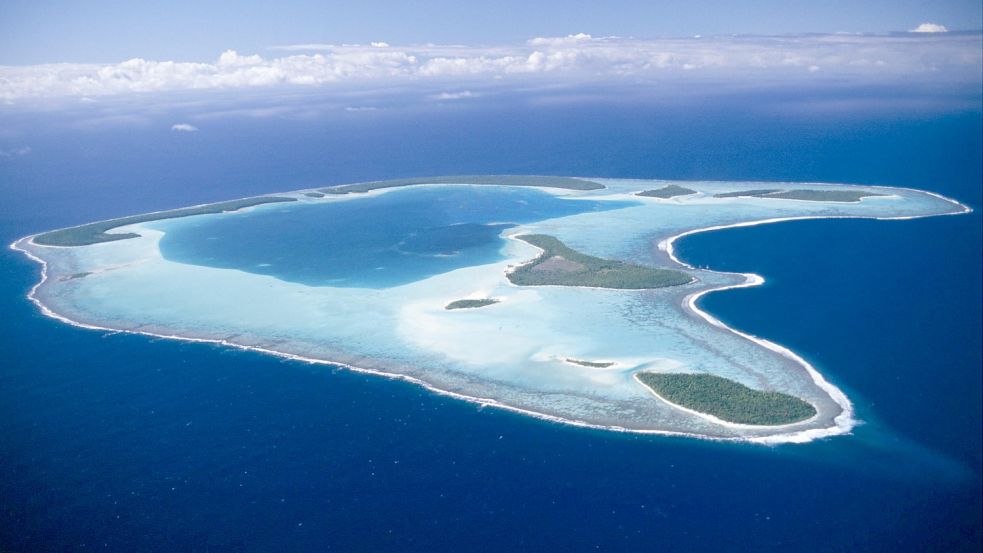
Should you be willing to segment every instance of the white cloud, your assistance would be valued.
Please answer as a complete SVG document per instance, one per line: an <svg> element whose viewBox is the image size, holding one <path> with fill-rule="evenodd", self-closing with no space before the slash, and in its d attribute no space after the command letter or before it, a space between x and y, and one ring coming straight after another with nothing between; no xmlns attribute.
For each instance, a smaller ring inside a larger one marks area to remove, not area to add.
<svg viewBox="0 0 983 553"><path fill-rule="evenodd" d="M921 33L944 33L949 31L944 25L934 23L930 23L926 22L921 24L917 27L908 32Z"/></svg>
<svg viewBox="0 0 983 553"><path fill-rule="evenodd" d="M937 35L932 41L912 40L909 35L805 35L770 37L728 36L647 40L579 34L553 38L539 37L520 44L478 47L454 45L391 46L382 42L363 45L302 44L276 47L286 54L270 58L227 50L210 62L182 62L133 59L115 64L53 64L29 66L0 66L0 102L51 97L86 97L166 91L349 85L367 90L374 83L381 87L414 86L430 81L437 90L535 79L536 84L609 83L622 79L634 82L702 78L736 82L762 82L786 79L823 69L812 77L867 82L889 79L897 81L955 79L970 82L978 81L983 58L980 34L950 33ZM928 30L943 27L925 23L916 30Z"/></svg>
<svg viewBox="0 0 983 553"><path fill-rule="evenodd" d="M568 35L565 37L537 37L529 40L527 44L534 46L542 46L546 45L550 46L576 44L577 43L583 43L602 39L595 39L589 34L580 33L576 34Z"/></svg>
<svg viewBox="0 0 983 553"><path fill-rule="evenodd" d="M370 106L347 106L343 109L348 112L362 112L377 111L378 108Z"/></svg>
<svg viewBox="0 0 983 553"><path fill-rule="evenodd" d="M239 67L259 65L263 63L263 58L258 55L244 56L240 55L234 50L229 49L222 53L219 57L217 65L220 67Z"/></svg>
<svg viewBox="0 0 983 553"><path fill-rule="evenodd" d="M478 96L478 95L468 90L456 92L442 92L431 97L434 99L447 101L448 100L456 100L470 98Z"/></svg>
<svg viewBox="0 0 983 553"><path fill-rule="evenodd" d="M195 126L190 124L184 123L179 123L171 126L171 131L186 132L197 132L199 129Z"/></svg>
<svg viewBox="0 0 983 553"><path fill-rule="evenodd" d="M26 146L5 150L0 148L0 157L5 158L20 157L28 154L32 151L30 147Z"/></svg>

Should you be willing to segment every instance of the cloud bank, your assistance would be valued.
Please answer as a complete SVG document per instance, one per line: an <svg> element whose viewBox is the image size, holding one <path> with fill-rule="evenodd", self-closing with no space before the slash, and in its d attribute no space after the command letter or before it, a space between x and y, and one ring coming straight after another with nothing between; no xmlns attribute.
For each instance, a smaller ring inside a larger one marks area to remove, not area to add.
<svg viewBox="0 0 983 553"><path fill-rule="evenodd" d="M95 98L100 96L167 91L349 85L360 86L408 86L421 81L448 88L474 81L496 82L601 83L619 80L662 81L694 78L757 81L771 79L938 80L977 81L981 66L981 34L941 33L943 26L927 23L910 32L887 35L858 35L848 34L763 37L701 37L649 40L576 34L564 37L538 37L521 44L489 47L427 45L400 47L377 41L367 45L306 44L276 47L281 56L244 55L230 49L208 62L155 61L136 58L115 64L51 64L31 66L0 66L0 99L8 103L20 100L59 97Z"/></svg>
<svg viewBox="0 0 983 553"><path fill-rule="evenodd" d="M442 92L431 97L436 100L446 101L450 101L471 98L478 96L478 95L468 90L457 92Z"/></svg>
<svg viewBox="0 0 983 553"><path fill-rule="evenodd" d="M921 24L909 32L920 33L943 33L948 32L948 29L943 25L932 23L926 23Z"/></svg>
<svg viewBox="0 0 983 553"><path fill-rule="evenodd" d="M197 132L199 129L195 126L190 124L184 123L179 123L171 126L171 131L186 132Z"/></svg>

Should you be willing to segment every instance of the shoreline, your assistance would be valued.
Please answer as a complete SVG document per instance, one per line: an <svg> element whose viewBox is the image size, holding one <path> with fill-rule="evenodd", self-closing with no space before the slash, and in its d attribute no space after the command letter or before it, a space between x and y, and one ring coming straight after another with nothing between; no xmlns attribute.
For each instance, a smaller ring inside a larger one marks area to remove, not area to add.
<svg viewBox="0 0 983 553"><path fill-rule="evenodd" d="M691 270L705 270L713 273L745 276L745 282L722 286L688 294L681 305L684 311L689 310L712 325L729 331L758 345L794 361L804 368L817 386L842 408L842 412L833 418L834 425L830 427L806 429L762 436L719 436L671 430L626 428L622 426L600 424L557 416L508 405L493 399L472 396L439 388L421 379L403 374L371 369L323 359L306 357L256 346L249 346L222 339L200 338L135 330L119 329L75 321L54 311L37 298L36 292L48 279L47 262L21 246L23 242L39 247L50 247L33 243L33 238L41 233L29 235L14 241L9 247L41 265L41 279L31 287L26 297L46 316L75 327L113 333L125 333L174 340L221 345L315 365L325 365L412 383L437 394L476 404L480 407L492 407L548 421L577 427L638 434L689 437L707 440L775 445L786 443L803 443L837 435L847 434L860 422L853 417L853 405L840 389L826 380L819 372L801 357L789 349L776 343L732 328L699 308L696 303L703 295L724 290L756 286L764 283L764 278L752 273L733 273L696 268L678 259L674 252L673 243L680 238L697 233L797 220L845 218L849 219L904 220L945 215L968 214L972 209L957 201L932 192L918 191L960 207L962 211L936 214L885 217L857 215L810 215L764 219L688 230L659 241L656 246L665 252L674 263ZM674 407L706 419L726 428L780 429L809 423L819 416L819 412L810 419L786 425L739 425L720 420L713 416L687 409L667 401L656 394L659 399Z"/></svg>

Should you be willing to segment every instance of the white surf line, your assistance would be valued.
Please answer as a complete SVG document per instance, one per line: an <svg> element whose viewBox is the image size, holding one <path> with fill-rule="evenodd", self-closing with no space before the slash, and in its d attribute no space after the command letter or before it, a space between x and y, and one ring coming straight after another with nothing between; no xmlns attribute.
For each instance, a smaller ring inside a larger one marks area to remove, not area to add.
<svg viewBox="0 0 983 553"><path fill-rule="evenodd" d="M61 248L57 246L46 246L34 244L34 234L15 241L8 246L41 265L41 278L28 292L27 299L36 305L44 315L71 326L90 330L137 335L196 343L216 344L242 350L262 353L289 360L342 368L358 373L369 374L416 384L431 392L487 407L491 407L548 421L577 427L637 434L699 438L712 441L741 442L774 445L785 443L804 443L817 439L848 432L850 430L830 432L840 427L811 429L791 433L763 436L719 436L671 430L626 428L621 426L598 424L576 419L570 419L504 404L495 399L471 396L439 388L423 380L407 375L360 367L340 362L301 356L260 347L241 344L222 339L206 339L128 329L119 329L75 321L53 311L37 298L36 292L48 279L47 262L17 244L22 241L41 247ZM703 228L681 233L659 243L659 248L666 250L671 259L683 266L692 269L696 269L673 255L672 243L680 237L699 232L801 219L838 218L908 219L936 216L930 215L892 217L848 216L809 216L780 218ZM762 345L769 344L797 360L824 382L821 375L807 363L788 349L773 343L734 330L692 305L692 310L709 321ZM704 291L700 295L714 291L757 285L764 281L759 275L743 274L761 281L716 288ZM963 213L971 211L966 205L930 192L929 194L958 205L964 209ZM841 395L846 404L851 405L839 388L826 383ZM848 420L855 422L851 415ZM956 213L937 214L948 215Z"/></svg>
<svg viewBox="0 0 983 553"><path fill-rule="evenodd" d="M713 325L731 332L798 363L806 370L815 384L829 395L842 409L841 414L834 417L834 427L810 429L790 433L750 438L746 441L769 444L788 443L803 443L817 439L848 433L861 422L854 418L853 404L842 390L829 382L807 361L789 349L774 342L734 329L701 309L696 304L701 297L709 293L733 289L758 286L765 282L765 278L753 273L731 273L702 269L719 274L737 274L745 277L745 282L708 289L688 295L684 299L683 306ZM659 242L658 248L666 252L672 261L692 270L701 270L679 259L674 253L674 242L680 238L699 233L735 228L748 227L788 221L823 219L909 220L929 217L970 213L972 209L962 203L939 194L910 189L904 189L927 194L960 207L960 211L946 213L903 216L827 215L809 215L773 218L706 227L683 232ZM657 394L660 399L673 406L702 416L716 418L684 408L666 400Z"/></svg>

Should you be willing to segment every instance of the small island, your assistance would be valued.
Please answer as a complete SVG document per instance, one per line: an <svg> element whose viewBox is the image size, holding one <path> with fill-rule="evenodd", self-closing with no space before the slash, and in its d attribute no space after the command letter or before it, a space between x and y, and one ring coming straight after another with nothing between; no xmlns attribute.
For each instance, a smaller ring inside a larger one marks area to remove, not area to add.
<svg viewBox="0 0 983 553"><path fill-rule="evenodd" d="M784 191L780 189L752 189L750 190L737 191L714 194L714 198L724 198L763 197Z"/></svg>
<svg viewBox="0 0 983 553"><path fill-rule="evenodd" d="M448 310L467 309L471 309L484 307L498 303L501 300L490 298L484 298L480 299L462 299L453 301L447 304L444 309Z"/></svg>
<svg viewBox="0 0 983 553"><path fill-rule="evenodd" d="M751 425L783 425L807 420L816 414L816 408L809 403L788 394L756 390L729 379L708 374L664 373L640 372L635 375L636 379L667 402L733 423Z"/></svg>
<svg viewBox="0 0 983 553"><path fill-rule="evenodd" d="M739 191L715 194L714 197L719 198L751 197L771 199L780 199L821 202L855 203L867 197L885 196L881 194L865 191L847 190L825 190L803 189L788 190L774 189L760 189L758 190Z"/></svg>
<svg viewBox="0 0 983 553"><path fill-rule="evenodd" d="M313 198L321 198L325 197L325 194L320 192L313 191L310 191L302 193L306 196Z"/></svg>
<svg viewBox="0 0 983 553"><path fill-rule="evenodd" d="M615 364L612 362L601 362L580 360L571 358L566 358L565 361L573 364L590 368L607 368L612 366Z"/></svg>
<svg viewBox="0 0 983 553"><path fill-rule="evenodd" d="M652 268L620 261L604 259L591 256L573 250L554 237L540 234L529 234L514 237L543 250L542 254L530 262L516 268L507 274L509 280L514 284L522 286L576 286L617 289L650 289L687 284L695 280L690 275L678 270Z"/></svg>
<svg viewBox="0 0 983 553"><path fill-rule="evenodd" d="M851 203L858 202L864 198L870 197L885 196L881 194L861 191L839 190L791 190L763 196L767 198L785 199L809 201L830 202L840 202Z"/></svg>
<svg viewBox="0 0 983 553"><path fill-rule="evenodd" d="M653 189L642 191L637 193L636 196L664 199L669 199L674 197L691 195L697 193L694 190L677 185L672 184L658 189Z"/></svg>
<svg viewBox="0 0 983 553"><path fill-rule="evenodd" d="M83 272L79 272L75 273L65 276L59 278L59 281L63 282L72 280L77 279L83 278L94 273L87 271Z"/></svg>

